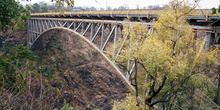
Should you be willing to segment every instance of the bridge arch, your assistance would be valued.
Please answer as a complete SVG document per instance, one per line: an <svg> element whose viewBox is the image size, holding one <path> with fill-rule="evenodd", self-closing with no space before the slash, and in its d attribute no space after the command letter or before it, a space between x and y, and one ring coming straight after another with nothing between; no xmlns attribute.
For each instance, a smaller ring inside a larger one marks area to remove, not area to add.
<svg viewBox="0 0 220 110"><path fill-rule="evenodd" d="M32 45L30 45L31 50L35 51L36 50L45 50L46 46L46 45L50 40L51 38L49 37L54 37L49 35L50 33L51 35L51 31L66 31L72 34L73 37L76 37L84 41L96 51L104 58L104 60L108 62L108 64L116 70L118 75L123 79L123 83L124 81L128 86L134 90L135 90L133 86L131 86L131 85L124 75L123 74L113 62L99 49L96 45L89 41L89 40L79 33L71 29L63 27L54 27L47 29L44 31L33 41ZM46 36L48 37L45 37Z"/></svg>

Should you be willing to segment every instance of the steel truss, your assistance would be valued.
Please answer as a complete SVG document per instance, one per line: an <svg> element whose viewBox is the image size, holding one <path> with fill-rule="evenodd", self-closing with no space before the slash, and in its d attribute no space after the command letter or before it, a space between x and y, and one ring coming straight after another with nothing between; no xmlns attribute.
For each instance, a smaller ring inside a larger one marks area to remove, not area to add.
<svg viewBox="0 0 220 110"><path fill-rule="evenodd" d="M116 42L118 38L123 36L122 33L123 25L121 24L127 23L131 23L133 22L128 22L118 21L120 22L115 21L99 20L88 20L78 19L48 18L33 18L28 20L28 45L31 47L34 43L38 37L40 37L41 34L48 29L55 27L61 27L71 29L79 33L83 36L90 40L91 43L93 43L104 53L106 52L106 48L108 44L113 44L114 52L112 53L115 60L120 56L120 52L122 49L125 42L125 41L129 35L125 36L123 42L118 50L116 48ZM135 67L135 63L128 60L127 65L127 69L126 78L128 81L133 72L133 68ZM150 23L141 23L149 26L149 33L153 34L153 28L150 27L154 25ZM210 32L205 36L209 39L210 39ZM49 38L45 38L44 42L49 42ZM205 29L204 27L192 27L194 28ZM112 61L113 63L116 61Z"/></svg>

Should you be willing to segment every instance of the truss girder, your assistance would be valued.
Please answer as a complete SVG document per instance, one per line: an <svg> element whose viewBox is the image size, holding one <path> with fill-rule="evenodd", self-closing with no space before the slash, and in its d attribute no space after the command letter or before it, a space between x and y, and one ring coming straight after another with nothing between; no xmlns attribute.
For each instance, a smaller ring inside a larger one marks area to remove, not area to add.
<svg viewBox="0 0 220 110"><path fill-rule="evenodd" d="M56 27L60 27L72 29L75 31L76 31L90 40L91 42L96 43L97 47L99 47L101 51L105 51L107 44L112 41L115 47L115 42L117 41L117 37L121 35L117 34L122 32L123 31L118 28L121 24L120 23L104 22L99 22L93 21L95 22L89 22L82 20L83 21L75 20L77 21L64 20L64 21L52 19L34 19L34 18L28 20L28 43L30 47L40 35L45 31L50 28Z"/></svg>
<svg viewBox="0 0 220 110"><path fill-rule="evenodd" d="M113 54L112 54L115 59L117 59L123 46L123 43L120 49L116 50L116 42L118 38L118 37L122 37L122 25L121 23L113 22L109 22L105 21L101 22L97 21L92 21L94 22L83 20L63 20L63 21L59 19L58 20L54 19L29 19L28 22L28 43L30 47L41 34L45 31L50 28L56 27L60 27L72 29L72 30L76 31L88 39L98 47L102 52L106 52L106 48L110 41L112 45L113 44L114 51ZM127 71L127 77L129 80L129 78L132 73L132 67L128 73ZM45 38L43 38L45 43L49 42L49 38L47 37ZM130 62L129 61L128 64L128 68L130 64ZM124 40L128 39L127 38L127 36L126 36Z"/></svg>

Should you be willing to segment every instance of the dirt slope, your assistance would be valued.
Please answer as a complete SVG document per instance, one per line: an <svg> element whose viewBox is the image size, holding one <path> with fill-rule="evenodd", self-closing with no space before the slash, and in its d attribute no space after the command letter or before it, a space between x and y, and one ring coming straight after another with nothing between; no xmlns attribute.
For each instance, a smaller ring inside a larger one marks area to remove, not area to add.
<svg viewBox="0 0 220 110"><path fill-rule="evenodd" d="M113 100L123 99L129 91L128 87L121 77L117 73L113 67L94 49L87 43L81 39L70 34L72 33L66 31L56 30L44 34L42 38L47 39L51 42L45 43L45 48L41 47L40 43L33 48L35 52L41 55L41 64L44 68L43 69L44 80L43 84L45 88L58 88L60 91L60 95L52 95L48 96L48 94L52 94L52 92L45 93L47 97L46 96L45 100L50 101L53 96L55 100L54 108L59 108L63 106L64 101L65 101L75 108L86 109L90 109L103 107L105 109L111 109L113 104ZM33 84L33 87L37 87L41 86L37 82ZM32 88L36 91L37 89Z"/></svg>

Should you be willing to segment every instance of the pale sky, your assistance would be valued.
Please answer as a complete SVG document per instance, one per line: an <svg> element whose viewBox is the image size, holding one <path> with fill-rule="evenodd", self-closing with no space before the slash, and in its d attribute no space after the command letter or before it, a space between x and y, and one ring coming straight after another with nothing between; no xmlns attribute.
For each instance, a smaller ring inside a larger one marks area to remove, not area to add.
<svg viewBox="0 0 220 110"><path fill-rule="evenodd" d="M75 0L75 6L89 7L93 6L97 8L106 8L106 6L109 6L113 8L119 8L117 7L125 5L129 6L129 8L136 8L138 4L142 9L142 7L146 7L150 5L159 5L161 6L169 3L170 0ZM214 8L212 7L218 8L219 4L220 4L220 0L201 0L199 4L200 4L200 8L205 9L209 9ZM31 2L26 2L27 4L31 3L32 4L37 2L44 1L48 3L51 3L51 0L31 0ZM194 0L188 0L192 3L194 3ZM23 4L24 4L24 2L20 2Z"/></svg>

